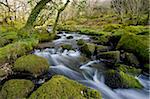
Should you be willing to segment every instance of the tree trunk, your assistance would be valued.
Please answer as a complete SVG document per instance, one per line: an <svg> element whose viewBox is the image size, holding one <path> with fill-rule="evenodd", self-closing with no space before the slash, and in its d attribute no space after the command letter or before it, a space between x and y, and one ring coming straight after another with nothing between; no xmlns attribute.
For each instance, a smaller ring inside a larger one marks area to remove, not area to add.
<svg viewBox="0 0 150 99"><path fill-rule="evenodd" d="M70 1L71 0L67 0L63 7L62 7L59 9L58 10L57 14L54 25L53 26L53 30L52 31L54 35L56 32L57 23L58 23L61 12L63 12L65 8L66 8Z"/></svg>
<svg viewBox="0 0 150 99"><path fill-rule="evenodd" d="M37 4L32 11L28 19L24 28L28 27L32 28L36 19L38 16L38 15L45 5L50 1L52 0L42 0L38 3Z"/></svg>

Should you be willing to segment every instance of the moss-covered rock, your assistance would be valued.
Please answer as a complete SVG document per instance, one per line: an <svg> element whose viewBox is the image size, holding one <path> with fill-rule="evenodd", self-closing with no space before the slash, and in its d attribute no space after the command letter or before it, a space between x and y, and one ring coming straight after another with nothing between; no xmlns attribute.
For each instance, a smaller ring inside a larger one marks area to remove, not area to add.
<svg viewBox="0 0 150 99"><path fill-rule="evenodd" d="M136 56L132 53L127 53L126 51L125 56L125 62L130 65L133 66L138 67L140 63L139 62Z"/></svg>
<svg viewBox="0 0 150 99"><path fill-rule="evenodd" d="M36 77L39 76L47 71L48 71L49 66L48 62L45 58L34 55L26 55L28 56L23 56L21 57L16 60L14 65L13 70L19 72L25 72L30 73L34 76Z"/></svg>
<svg viewBox="0 0 150 99"><path fill-rule="evenodd" d="M114 64L114 63L118 63L120 60L120 52L118 51L110 51L108 52L102 52L98 54L98 58L101 58L107 60L111 63Z"/></svg>
<svg viewBox="0 0 150 99"><path fill-rule="evenodd" d="M108 45L110 40L110 36L108 36L102 35L104 36L100 36L98 39L98 43L104 45Z"/></svg>
<svg viewBox="0 0 150 99"><path fill-rule="evenodd" d="M77 99L101 99L101 95L96 91L92 89L86 87L80 84L65 77L57 75L58 76L53 76L52 79L45 83L34 92L33 92L29 98L30 99L68 99L72 98Z"/></svg>
<svg viewBox="0 0 150 99"><path fill-rule="evenodd" d="M110 70L106 72L105 75L105 82L109 87L114 88L139 88L139 89L143 88L143 87L138 80L134 78L134 77L127 74L123 72L122 71L118 72L114 70Z"/></svg>
<svg viewBox="0 0 150 99"><path fill-rule="evenodd" d="M77 41L77 45L80 45L78 46L83 45L85 44L85 41L82 39L80 39Z"/></svg>
<svg viewBox="0 0 150 99"><path fill-rule="evenodd" d="M116 48L118 49L122 49L128 52L134 53L139 59L139 60L143 62L147 62L148 64L149 60L149 37L145 36L142 36L130 34L124 34L121 38Z"/></svg>
<svg viewBox="0 0 150 99"><path fill-rule="evenodd" d="M109 50L110 48L108 46L98 45L96 47L97 53L102 52L110 51Z"/></svg>
<svg viewBox="0 0 150 99"><path fill-rule="evenodd" d="M37 46L38 42L38 40L32 39L26 39L24 42L24 40L10 44L7 45L7 46L0 48L0 65L4 64L4 63L13 61L18 58L18 57L23 55L30 51L36 46Z"/></svg>
<svg viewBox="0 0 150 99"><path fill-rule="evenodd" d="M34 88L34 84L30 81L29 80L17 79L13 79L8 81L2 86L2 88L0 94L0 95L2 98L3 99L22 99L27 97L33 89Z"/></svg>
<svg viewBox="0 0 150 99"><path fill-rule="evenodd" d="M121 71L128 74L136 76L140 75L141 71L141 69L136 69L136 68L132 66L128 66L123 64L116 64L117 68L118 66L117 70Z"/></svg>
<svg viewBox="0 0 150 99"><path fill-rule="evenodd" d="M68 50L73 50L73 49L72 45L68 44L65 44L61 46L63 50L67 49Z"/></svg>
<svg viewBox="0 0 150 99"><path fill-rule="evenodd" d="M83 45L83 47L82 45L80 49L82 53L86 55L87 57L91 57L91 55L93 55L95 51L96 47L96 45L92 43L87 43Z"/></svg>

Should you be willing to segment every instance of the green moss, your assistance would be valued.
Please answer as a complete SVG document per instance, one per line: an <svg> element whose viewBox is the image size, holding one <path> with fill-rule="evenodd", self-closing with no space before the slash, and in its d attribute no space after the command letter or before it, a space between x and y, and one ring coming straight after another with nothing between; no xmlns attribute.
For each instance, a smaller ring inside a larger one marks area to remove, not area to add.
<svg viewBox="0 0 150 99"><path fill-rule="evenodd" d="M110 70L106 72L105 75L105 82L109 87L114 88L136 88L140 89L144 87L139 83L139 81L132 76L129 75L123 72L122 71L118 72L114 70Z"/></svg>
<svg viewBox="0 0 150 99"><path fill-rule="evenodd" d="M83 45L85 44L85 41L82 39L81 39L77 41L77 45L80 45L78 46Z"/></svg>
<svg viewBox="0 0 150 99"><path fill-rule="evenodd" d="M18 39L17 34L18 33L12 31L10 32L4 32L0 33L0 47L2 47L7 44L15 41Z"/></svg>
<svg viewBox="0 0 150 99"><path fill-rule="evenodd" d="M107 52L102 52L98 54L98 57L103 59L110 60L112 64L113 63L118 63L120 60L120 52L118 51L111 51Z"/></svg>
<svg viewBox="0 0 150 99"><path fill-rule="evenodd" d="M34 86L34 85L31 81L27 80L19 79L14 79L7 81L2 87L1 94L0 92L2 99L22 99L27 97L29 93L33 90Z"/></svg>
<svg viewBox="0 0 150 99"><path fill-rule="evenodd" d="M0 78L6 76L7 75L7 71L6 73L5 70L0 69Z"/></svg>
<svg viewBox="0 0 150 99"><path fill-rule="evenodd" d="M4 64L6 62L10 62L14 60L18 57L23 55L30 51L36 46L37 46L38 42L38 41L34 39L27 39L25 40L20 41L10 44L7 45L7 46L0 48L0 64Z"/></svg>
<svg viewBox="0 0 150 99"><path fill-rule="evenodd" d="M145 36L142 36L130 34L124 34L121 38L116 48L118 49L122 49L128 52L134 53L139 59L140 60L144 62L148 62L149 60L149 37Z"/></svg>
<svg viewBox="0 0 150 99"><path fill-rule="evenodd" d="M141 71L141 69L136 69L135 67L129 66L122 64L117 64L116 66L118 67L117 70L121 71L128 74L136 76L140 75Z"/></svg>
<svg viewBox="0 0 150 99"><path fill-rule="evenodd" d="M136 56L132 53L125 53L125 62L130 65L133 66L137 66L135 67L139 66L140 63L139 62Z"/></svg>
<svg viewBox="0 0 150 99"><path fill-rule="evenodd" d="M145 64L143 68L144 74L145 74L149 76L150 76L150 64Z"/></svg>
<svg viewBox="0 0 150 99"><path fill-rule="evenodd" d="M91 57L92 54L94 54L96 46L95 44L91 43L87 43L83 45L83 47L82 45L80 49L82 53L86 55L87 57Z"/></svg>
<svg viewBox="0 0 150 99"><path fill-rule="evenodd" d="M77 99L101 99L101 98L100 94L96 91L92 89L90 89L80 84L65 77L57 75L58 76L53 76L52 79L45 83L34 92L33 92L29 98L30 99L68 99L72 98Z"/></svg>
<svg viewBox="0 0 150 99"><path fill-rule="evenodd" d="M103 31L110 32L114 31L114 30L122 28L122 25L118 24L108 24L103 26Z"/></svg>
<svg viewBox="0 0 150 99"><path fill-rule="evenodd" d="M98 53L101 52L105 52L109 50L109 47L108 46L98 45L97 44L96 49Z"/></svg>
<svg viewBox="0 0 150 99"><path fill-rule="evenodd" d="M140 33L146 28L143 26L126 26L124 29L125 31L136 34Z"/></svg>
<svg viewBox="0 0 150 99"><path fill-rule="evenodd" d="M17 59L14 65L13 70L19 72L24 72L31 73L32 74L36 77L42 74L47 71L48 71L49 66L48 62L45 58L34 55L26 55L28 56L23 56Z"/></svg>
<svg viewBox="0 0 150 99"><path fill-rule="evenodd" d="M72 45L68 44L65 44L61 46L63 50L67 49L68 50L73 50Z"/></svg>
<svg viewBox="0 0 150 99"><path fill-rule="evenodd" d="M110 36L108 36L102 35L104 36L100 36L98 39L98 43L103 45L107 45L108 44L110 40Z"/></svg>

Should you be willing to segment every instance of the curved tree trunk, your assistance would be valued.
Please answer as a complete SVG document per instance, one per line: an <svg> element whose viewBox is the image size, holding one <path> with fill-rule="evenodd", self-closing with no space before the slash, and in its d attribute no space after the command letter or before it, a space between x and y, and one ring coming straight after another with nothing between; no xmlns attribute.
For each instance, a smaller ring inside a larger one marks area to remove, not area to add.
<svg viewBox="0 0 150 99"><path fill-rule="evenodd" d="M38 15L45 5L50 1L52 0L42 0L38 3L37 4L31 12L31 13L26 23L25 27L22 28L27 28L28 27L32 28L35 21L38 16Z"/></svg>

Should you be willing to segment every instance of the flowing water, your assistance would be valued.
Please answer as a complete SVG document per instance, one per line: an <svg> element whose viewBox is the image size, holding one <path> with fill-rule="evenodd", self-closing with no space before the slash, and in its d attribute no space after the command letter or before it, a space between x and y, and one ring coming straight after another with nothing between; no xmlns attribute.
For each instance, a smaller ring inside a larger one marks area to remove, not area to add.
<svg viewBox="0 0 150 99"><path fill-rule="evenodd" d="M102 62L99 60L89 60L84 57L80 52L78 49L76 42L77 40L82 39L83 39L88 42L91 41L89 36L77 34L75 33L67 34L63 32L64 33L58 34L61 38L53 41L54 45L55 45L54 48L49 48L42 50L37 50L33 53L36 54L36 55L44 57L48 59L51 66L50 67L50 71L48 72L54 72L52 73L63 75L69 78L77 81L82 84L95 89L101 92L103 97L103 99L147 99L149 98L149 94L150 82L148 78L142 75L141 75L138 77L136 77L141 83L144 87L142 90L132 89L117 89L113 90L106 85L104 83L104 78L102 74L103 72L107 70L107 68L104 68ZM59 47L63 44L71 44L77 50L63 50ZM71 40L66 38L70 36L72 36Z"/></svg>

